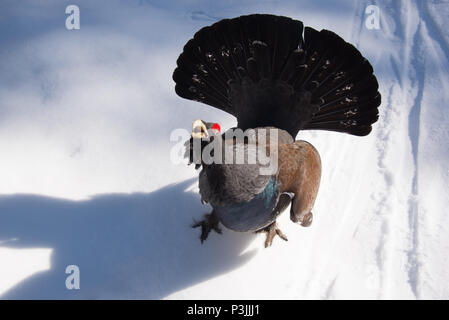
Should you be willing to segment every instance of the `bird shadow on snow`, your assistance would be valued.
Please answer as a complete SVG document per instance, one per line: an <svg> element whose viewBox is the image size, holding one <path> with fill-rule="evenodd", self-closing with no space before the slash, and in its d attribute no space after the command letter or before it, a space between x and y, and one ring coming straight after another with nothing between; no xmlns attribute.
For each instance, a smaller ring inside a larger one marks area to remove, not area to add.
<svg viewBox="0 0 449 320"><path fill-rule="evenodd" d="M7 299L37 298L44 299L148 298L153 299L163 298L170 294L232 270L247 262L255 254L254 250L243 253L253 239L254 235L226 231L220 236L212 233L202 246L198 240L199 230L191 228L193 217L198 218L210 209L201 205L198 194L185 190L194 182L193 178L178 184L171 185L150 193L116 194L99 195L85 201L72 201L34 195L0 196L0 241L3 247L18 248L52 248L50 270L35 273L6 292L0 298ZM80 290L67 290L65 284L67 275L65 271L68 265L77 265L80 270Z"/></svg>

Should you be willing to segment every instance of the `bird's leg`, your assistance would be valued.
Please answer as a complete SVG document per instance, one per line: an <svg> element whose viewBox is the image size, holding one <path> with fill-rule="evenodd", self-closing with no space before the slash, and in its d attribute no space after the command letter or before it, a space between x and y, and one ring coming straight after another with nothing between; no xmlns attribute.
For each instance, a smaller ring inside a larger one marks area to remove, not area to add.
<svg viewBox="0 0 449 320"><path fill-rule="evenodd" d="M264 228L257 231L255 232L257 233L264 232L266 233L265 248L271 246L274 238L277 234L282 240L288 241L287 237L283 234L283 232L279 229L277 224L275 220L273 223Z"/></svg>
<svg viewBox="0 0 449 320"><path fill-rule="evenodd" d="M201 227L201 234L200 239L202 244L203 243L205 239L206 240L211 230L213 230L220 234L222 233L222 231L219 226L219 220L214 211L210 212L212 213L204 215L204 220L197 222L193 222L195 223L191 226L194 228Z"/></svg>

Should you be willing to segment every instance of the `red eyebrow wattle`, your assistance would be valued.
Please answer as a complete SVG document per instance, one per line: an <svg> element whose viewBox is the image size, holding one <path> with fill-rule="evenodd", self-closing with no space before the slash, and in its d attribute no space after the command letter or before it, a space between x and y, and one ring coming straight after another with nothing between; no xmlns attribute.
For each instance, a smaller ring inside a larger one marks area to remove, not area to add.
<svg viewBox="0 0 449 320"><path fill-rule="evenodd" d="M219 124L218 123L214 123L212 127L213 130L218 130L216 131L221 132L221 129Z"/></svg>

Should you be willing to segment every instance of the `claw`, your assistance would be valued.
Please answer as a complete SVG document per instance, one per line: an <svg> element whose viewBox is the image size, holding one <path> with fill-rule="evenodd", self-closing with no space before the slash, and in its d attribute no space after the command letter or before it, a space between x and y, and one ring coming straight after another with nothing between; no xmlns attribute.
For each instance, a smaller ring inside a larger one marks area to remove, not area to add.
<svg viewBox="0 0 449 320"><path fill-rule="evenodd" d="M202 244L207 238L210 232L213 230L219 234L222 234L222 230L219 226L219 221L214 212L214 210L211 214L207 214L204 216L204 220L197 222L195 221L191 228L194 228L201 227L201 233L200 238Z"/></svg>
<svg viewBox="0 0 449 320"><path fill-rule="evenodd" d="M279 229L276 222L273 222L273 223L266 227L260 230L256 231L256 233L264 232L266 233L265 248L271 246L274 238L277 235L282 239L285 241L288 241L288 239L284 233Z"/></svg>

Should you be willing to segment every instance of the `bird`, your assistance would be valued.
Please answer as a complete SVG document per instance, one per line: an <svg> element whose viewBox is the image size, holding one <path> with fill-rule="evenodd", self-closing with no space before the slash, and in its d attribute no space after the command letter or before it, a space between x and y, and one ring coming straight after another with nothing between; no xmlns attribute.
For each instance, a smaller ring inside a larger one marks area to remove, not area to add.
<svg viewBox="0 0 449 320"><path fill-rule="evenodd" d="M287 242L287 237L280 229L276 221L280 214L290 206L290 221L309 228L313 220L313 209L320 185L322 167L319 152L311 143L295 139L300 130L327 130L358 136L367 136L372 130L372 125L378 120L381 101L378 82L371 64L358 49L335 33L325 29L319 31L289 17L267 14L251 14L229 19L223 19L199 30L185 45L173 73L176 94L182 98L200 102L231 114L237 119L237 126L222 132L218 122L209 122L199 119L193 120L191 137L186 143L185 157L199 169L199 189L202 203L211 205L212 209L201 221L195 221L192 227L201 228L200 243L206 240L211 231L222 233L221 225L228 229L239 232L265 233L265 247L271 246L276 235ZM243 162L236 163L237 156L230 163L225 155L236 155L243 154ZM261 164L258 151L264 151L270 161Z"/></svg>

